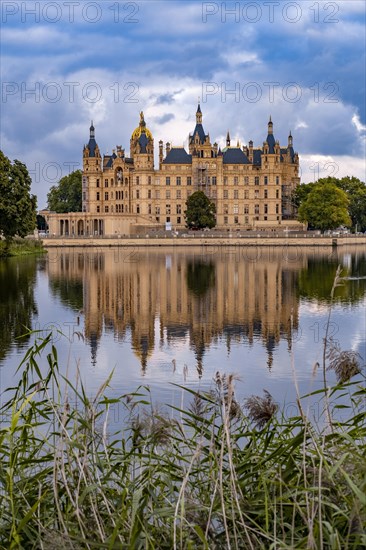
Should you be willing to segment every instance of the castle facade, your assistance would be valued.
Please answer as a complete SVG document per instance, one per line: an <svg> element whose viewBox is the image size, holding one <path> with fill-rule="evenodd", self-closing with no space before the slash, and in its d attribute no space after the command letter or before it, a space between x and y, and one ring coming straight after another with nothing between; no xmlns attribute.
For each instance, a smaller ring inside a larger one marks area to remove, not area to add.
<svg viewBox="0 0 366 550"><path fill-rule="evenodd" d="M274 136L271 117L268 123L267 137L261 148L255 148L251 140L246 146L232 145L228 131L225 147L221 149L217 143L211 143L210 136L204 132L201 107L198 103L195 128L189 136L189 150L159 141L159 165L157 170L154 165L154 137L147 127L142 111L139 124L131 136L129 157L120 145L109 155L102 156L95 138L95 127L91 124L89 142L83 149L82 213L56 214L48 213L47 218L50 233L59 236L105 236L127 235L155 228L184 229L187 198L195 191L202 190L216 206L216 228L223 230L276 229L288 227L299 227L291 201L291 193L299 183L299 158L293 147L293 139L290 133L286 147L281 146Z"/></svg>

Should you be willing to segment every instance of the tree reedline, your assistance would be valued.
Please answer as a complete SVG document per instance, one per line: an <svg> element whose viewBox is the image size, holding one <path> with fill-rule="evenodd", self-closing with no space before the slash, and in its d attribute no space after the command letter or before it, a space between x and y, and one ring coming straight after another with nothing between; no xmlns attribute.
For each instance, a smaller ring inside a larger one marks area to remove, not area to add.
<svg viewBox="0 0 366 550"><path fill-rule="evenodd" d="M36 214L37 200L35 196L30 193L32 183L27 169L25 165L16 159L13 163L0 150L0 256L9 256L10 246L15 237L23 238L34 231L36 224Z"/></svg>
<svg viewBox="0 0 366 550"><path fill-rule="evenodd" d="M188 408L171 407L170 412L153 406L148 387L140 387L136 392L111 399L107 396L113 372L93 397L89 397L78 375L74 384L63 372L50 333L45 339L37 337L18 369L19 383L3 395L0 437L0 543L4 548L64 548L209 549L312 548L357 549L366 546L366 496L365 456L366 446L365 377L361 371L361 359L356 353L343 351L327 336L324 341L323 363L314 367L322 369L324 387L309 396L323 403L323 417L312 421L306 396L299 396L294 363L294 380L297 393L298 414L289 418L279 411L270 394L249 396L242 405L235 397L235 376L217 373L211 391L195 391L178 385L192 399ZM111 432L110 417L118 410L122 425ZM338 382L329 388L326 372L333 370ZM338 269L331 293L343 280Z"/></svg>
<svg viewBox="0 0 366 550"><path fill-rule="evenodd" d="M203 191L197 191L188 197L186 204L187 208L184 214L186 222L186 228L195 229L214 228L216 224L216 208L214 203L209 200L209 199Z"/></svg>
<svg viewBox="0 0 366 550"><path fill-rule="evenodd" d="M58 184L51 187L47 196L48 206L49 210L59 213L76 212L81 212L82 208L82 174L81 170L77 170L62 178L61 178Z"/></svg>
<svg viewBox="0 0 366 550"><path fill-rule="evenodd" d="M334 177L322 178L313 183L302 184L295 189L292 198L293 203L298 209L298 217L300 221L308 223L310 229L319 229L323 231L329 229L334 229L340 226L351 227L354 232L362 232L366 231L366 184L357 178L348 176L340 179Z"/></svg>

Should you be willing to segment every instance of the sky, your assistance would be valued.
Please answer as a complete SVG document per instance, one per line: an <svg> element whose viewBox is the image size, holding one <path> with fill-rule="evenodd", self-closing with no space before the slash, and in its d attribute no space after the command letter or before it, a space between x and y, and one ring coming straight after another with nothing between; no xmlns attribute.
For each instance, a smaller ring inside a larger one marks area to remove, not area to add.
<svg viewBox="0 0 366 550"><path fill-rule="evenodd" d="M300 160L302 182L314 181L320 177L353 175L365 181L366 105L365 81L366 7L364 0L320 1L289 1L207 2L179 0L115 1L3 1L1 5L1 106L0 148L11 160L18 159L26 164L32 177L32 192L38 196L38 208L46 207L49 188L74 169L82 168L82 146L88 142L90 121L94 121L97 142L103 154L111 154L116 145L122 145L128 155L130 136L138 124L140 110L144 111L146 122L154 137L156 154L159 140L187 147L189 133L194 130L197 102L200 97L205 132L223 148L228 129L233 143L244 145L252 138L255 147L260 147L267 136L267 122L272 116L275 137L285 147L290 129Z"/></svg>

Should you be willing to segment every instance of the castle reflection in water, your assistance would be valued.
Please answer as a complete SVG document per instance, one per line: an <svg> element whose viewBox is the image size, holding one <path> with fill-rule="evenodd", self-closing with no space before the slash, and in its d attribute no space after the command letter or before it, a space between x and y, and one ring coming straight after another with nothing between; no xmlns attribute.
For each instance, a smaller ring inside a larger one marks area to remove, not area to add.
<svg viewBox="0 0 366 550"><path fill-rule="evenodd" d="M91 249L58 249L49 251L49 273L51 286L56 281L64 281L66 285L78 283L84 319L85 336L90 345L92 362L97 363L98 347L103 331L113 332L116 339L123 340L130 330L133 351L139 358L143 372L154 349L158 329L161 344L183 338L194 351L197 362L197 370L201 375L204 354L211 344L223 337L228 348L233 341L245 340L250 344L259 339L267 351L267 363L270 368L273 360L273 351L281 339L285 339L291 347L291 332L298 328L298 296L296 291L297 273L307 265L307 258L297 250L260 248L224 249L187 249L178 251L163 249L143 249L133 250L118 248L95 251Z"/></svg>

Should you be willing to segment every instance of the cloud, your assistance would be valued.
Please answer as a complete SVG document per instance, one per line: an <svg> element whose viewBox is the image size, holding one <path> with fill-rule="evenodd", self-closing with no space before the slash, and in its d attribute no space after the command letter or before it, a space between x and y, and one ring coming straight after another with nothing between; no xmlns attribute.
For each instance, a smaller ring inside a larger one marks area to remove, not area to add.
<svg viewBox="0 0 366 550"><path fill-rule="evenodd" d="M175 118L175 115L172 113L168 113L159 117L155 117L153 120L155 124L162 125L167 123Z"/></svg>

